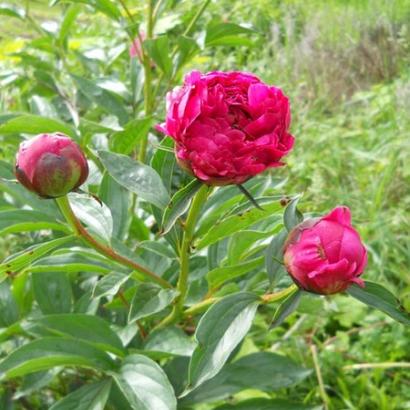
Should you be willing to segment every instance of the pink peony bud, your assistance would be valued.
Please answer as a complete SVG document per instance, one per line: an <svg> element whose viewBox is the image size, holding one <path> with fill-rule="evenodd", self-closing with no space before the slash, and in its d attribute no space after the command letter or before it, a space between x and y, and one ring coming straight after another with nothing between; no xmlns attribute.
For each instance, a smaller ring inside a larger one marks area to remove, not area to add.
<svg viewBox="0 0 410 410"><path fill-rule="evenodd" d="M364 282L359 278L367 264L367 252L356 230L352 227L350 210L346 207L337 207L324 217L305 221L292 230L285 244L284 260L287 271L299 287L307 291L320 294L332 294L344 291L353 283L364 286Z"/></svg>
<svg viewBox="0 0 410 410"><path fill-rule="evenodd" d="M28 189L45 198L53 198L63 196L76 189L84 183L88 176L88 166L86 158L78 145L68 137L60 133L53 134L41 134L28 141L22 143L16 158L16 168L15 173L18 181Z"/></svg>
<svg viewBox="0 0 410 410"><path fill-rule="evenodd" d="M142 45L140 39L143 41L146 39L146 35L144 31L141 31L139 36L136 37L130 47L129 52L130 57L133 58L137 57L140 62L144 61L143 60L143 52Z"/></svg>
<svg viewBox="0 0 410 410"><path fill-rule="evenodd" d="M242 72L212 72L204 75L196 70L186 76L183 87L174 89L167 96L167 118L164 124L157 126L158 130L172 137L176 143L176 156L180 165L205 183L211 185L240 184L269 168L285 165L280 160L291 151L295 140L288 131L290 123L290 109L288 99L279 88L264 84L256 76Z"/></svg>

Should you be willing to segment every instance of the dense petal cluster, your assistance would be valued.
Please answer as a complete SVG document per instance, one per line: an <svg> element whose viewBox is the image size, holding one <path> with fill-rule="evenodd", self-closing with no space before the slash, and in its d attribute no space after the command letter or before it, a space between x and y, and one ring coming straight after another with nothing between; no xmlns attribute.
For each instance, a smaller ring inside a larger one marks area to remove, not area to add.
<svg viewBox="0 0 410 410"><path fill-rule="evenodd" d="M167 113L166 122L157 128L171 137L176 141L176 154L180 165L205 183L215 185L239 184L269 168L283 165L281 159L293 148L294 138L288 131L290 123L290 109L288 99L279 88L265 84L253 75L241 72L212 72L204 75L196 70L187 75L183 86L175 89L167 95Z"/></svg>
<svg viewBox="0 0 410 410"><path fill-rule="evenodd" d="M367 252L356 230L352 228L350 210L346 207L337 207L324 217L316 219L310 219L296 227L290 234L285 246L284 259L285 265L292 278L302 289L319 294L332 294L344 291L353 283L363 286L363 281L359 278L367 264Z"/></svg>
<svg viewBox="0 0 410 410"><path fill-rule="evenodd" d="M45 198L53 198L63 196L69 192L76 189L84 183L88 176L88 166L86 158L78 145L68 137L60 133L53 134L41 134L28 141L23 142L20 147L16 160L16 176L20 183L30 190Z"/></svg>

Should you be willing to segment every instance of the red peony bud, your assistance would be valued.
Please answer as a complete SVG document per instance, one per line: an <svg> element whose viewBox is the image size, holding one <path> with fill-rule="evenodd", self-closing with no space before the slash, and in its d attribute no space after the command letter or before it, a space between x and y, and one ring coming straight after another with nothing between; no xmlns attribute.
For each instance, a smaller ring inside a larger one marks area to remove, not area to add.
<svg viewBox="0 0 410 410"><path fill-rule="evenodd" d="M324 217L308 220L297 226L290 234L285 245L284 260L287 271L299 287L307 291L320 294L332 294L344 291L353 283L363 286L363 281L359 278L367 264L367 251L361 241L359 234L352 228L350 210L346 207L337 207Z"/></svg>
<svg viewBox="0 0 410 410"><path fill-rule="evenodd" d="M78 144L63 134L59 133L53 134L41 134L28 141L23 142L20 147L16 160L16 168L15 173L18 181L28 189L45 198L54 198L63 196L76 189L84 183L88 176L88 165L85 157Z"/></svg>

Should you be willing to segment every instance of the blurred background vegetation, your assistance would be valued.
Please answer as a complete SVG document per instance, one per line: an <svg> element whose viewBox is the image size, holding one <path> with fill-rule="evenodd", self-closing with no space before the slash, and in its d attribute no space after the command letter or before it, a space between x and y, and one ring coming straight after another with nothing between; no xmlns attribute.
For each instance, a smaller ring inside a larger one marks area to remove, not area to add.
<svg viewBox="0 0 410 410"><path fill-rule="evenodd" d="M410 310L410 164L410 0L218 0L211 3L200 21L197 36L200 40L200 30L213 19L244 25L251 30L248 34L233 38L231 44L204 50L193 60L191 68L205 70L245 70L253 72L265 81L279 86L290 96L293 118L292 130L297 142L294 150L287 160L288 166L275 172L288 179L280 190L287 193L300 192L304 194L301 207L304 212L323 213L340 203L351 207L355 224L365 239L371 257L366 277L384 284L400 297L406 308ZM284 353L309 367L313 367L312 355L307 346L314 339L327 395L333 409L381 410L410 409L410 379L408 371L393 363L410 362L409 330L378 313L342 296L327 300L315 298L300 307L301 314L290 319L281 328L267 334L264 325L252 340L247 340L242 349L249 353L258 347ZM30 112L53 117L62 108L58 99L50 99L51 80L45 76L54 61L45 43L32 44L39 31L55 32L60 24L62 3L50 8L46 0L8 1L25 9L31 17L29 23L0 14L0 118L6 118L8 112ZM90 11L76 15L68 45L69 53L51 70L59 82L71 83L65 70L100 79L100 85L124 95L128 94L129 40L123 29L101 14ZM189 20L199 2L173 0L175 12L162 17L157 31L170 30L177 38L181 33L181 23ZM0 258L26 243L25 235L14 235L0 238ZM311 378L290 393L295 400L309 400L309 395L317 394L316 380ZM0 148L0 159L12 163L15 147L5 139ZM143 20L144 2L127 0L128 7ZM369 369L355 369L348 366L354 363L371 364ZM251 390L240 393L242 398L262 395ZM160 120L166 106L163 102L157 114ZM285 339L277 343L279 335Z"/></svg>

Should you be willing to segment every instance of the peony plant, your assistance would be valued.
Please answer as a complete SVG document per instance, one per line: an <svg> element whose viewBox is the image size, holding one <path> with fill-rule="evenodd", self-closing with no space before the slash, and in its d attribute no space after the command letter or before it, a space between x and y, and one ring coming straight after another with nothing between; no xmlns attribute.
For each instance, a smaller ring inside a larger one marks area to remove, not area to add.
<svg viewBox="0 0 410 410"><path fill-rule="evenodd" d="M107 53L112 58L95 81L90 57L82 56L85 74L70 69L71 60L61 56L63 52L76 59L80 51L70 49L67 34L82 5L67 7L54 57L67 83L46 90L65 107L58 119L33 114L13 115L1 119L0 134L20 143L15 164L7 164L1 181L4 210L0 212L2 234L26 233L23 250L12 250L0 266L0 332L1 348L0 375L10 399L27 408L59 410L188 410L327 409L329 402L319 368L316 348L311 341L312 363L275 353L272 341L291 336L296 318L311 304L337 300L335 294L355 299L405 325L410 325L409 314L385 287L362 278L368 265L367 236L357 221L352 225L350 208L340 205L321 217L311 204L301 206L299 194L286 195L286 179L279 180L277 167L284 167L287 155L295 155L289 99L278 86L268 85L255 75L244 71L213 71L206 73L190 69L201 50L193 33L210 2L206 0L193 16L190 10L180 23L187 26L181 34L175 27L158 36L155 27L160 15L178 6L172 2L147 2L145 31L139 26L140 16L121 1L90 4L113 21L112 30L123 30L120 47ZM210 22L201 38L205 47L235 45L255 34L245 27L226 22ZM305 396L291 387L308 379L314 390ZM299 208L309 209L305 218Z"/></svg>

